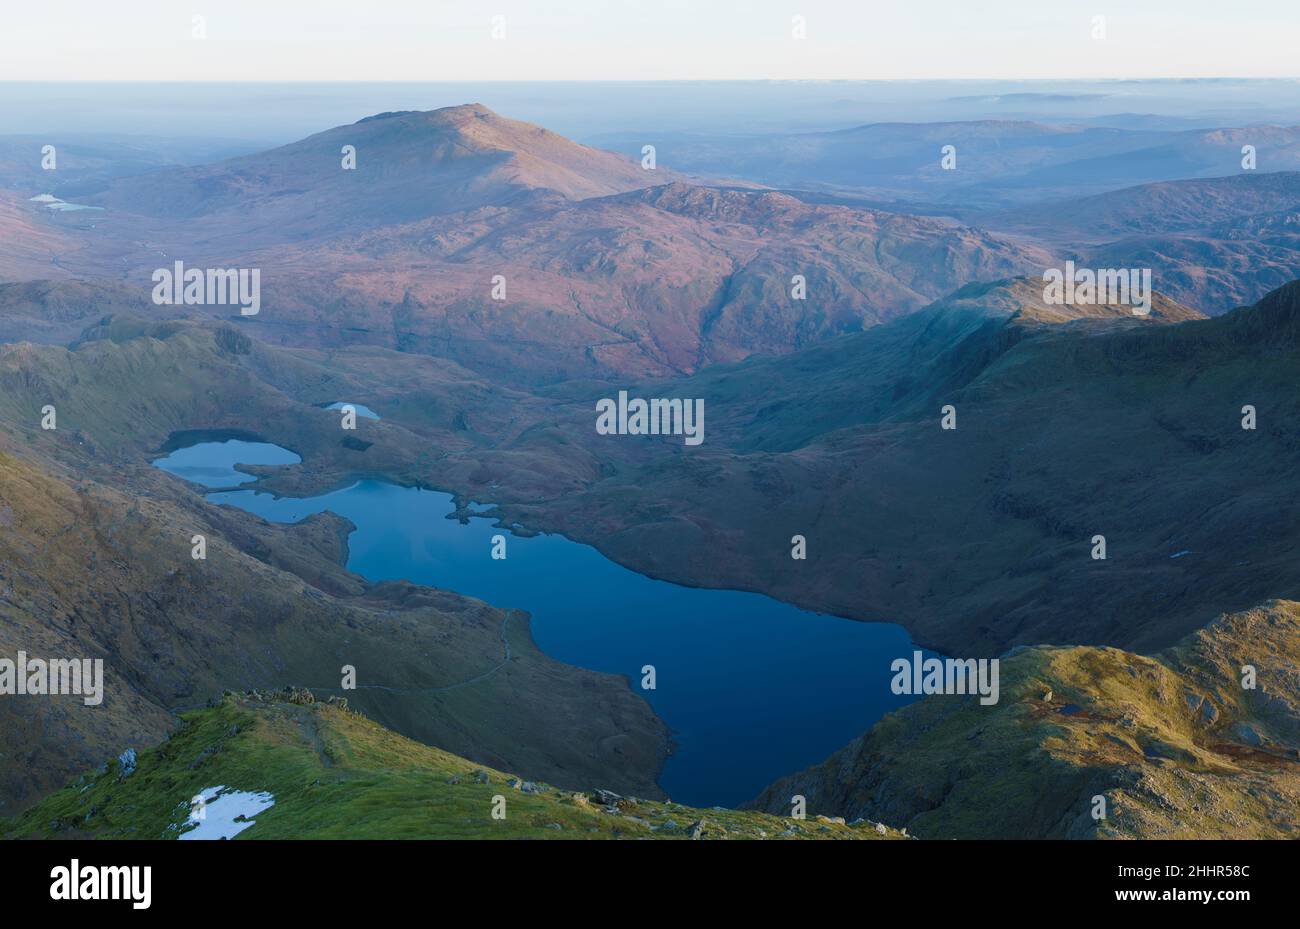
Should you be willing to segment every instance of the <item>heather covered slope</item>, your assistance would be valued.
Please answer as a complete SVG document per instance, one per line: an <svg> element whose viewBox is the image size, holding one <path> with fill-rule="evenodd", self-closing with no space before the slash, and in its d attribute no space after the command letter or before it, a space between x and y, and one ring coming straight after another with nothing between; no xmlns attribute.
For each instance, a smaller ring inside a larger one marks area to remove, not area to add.
<svg viewBox="0 0 1300 929"><path fill-rule="evenodd" d="M1255 609L1223 616L1166 651L1149 658L1111 648L1036 646L1016 649L1002 658L1001 702L983 707L976 698L936 695L889 715L863 736L820 765L776 781L753 804L774 813L788 808L791 794L806 795L809 809L825 815L882 817L922 838L1296 838L1300 823L1300 603L1273 600ZM1244 666L1256 669L1256 688L1242 687ZM1097 797L1105 797L1105 818L1093 818Z"/></svg>
<svg viewBox="0 0 1300 929"><path fill-rule="evenodd" d="M18 818L0 822L0 835L7 837L71 837L167 839L184 832L192 797L219 785L273 795L274 805L250 818L255 821L237 839L449 839L453 838L664 839L898 839L900 832L867 822L850 825L811 817L803 821L766 813L691 808L670 802L613 796L595 783L573 792L503 774L448 752L410 741L343 707L313 702L304 691L231 696L189 714L170 740L140 756L137 769L124 777L119 762L103 765ZM493 818L495 797L505 798L504 817Z"/></svg>

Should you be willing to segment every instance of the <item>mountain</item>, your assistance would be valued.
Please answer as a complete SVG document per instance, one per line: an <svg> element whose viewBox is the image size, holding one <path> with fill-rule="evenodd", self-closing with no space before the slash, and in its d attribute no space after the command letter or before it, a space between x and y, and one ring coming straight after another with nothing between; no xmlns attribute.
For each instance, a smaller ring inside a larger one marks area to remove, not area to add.
<svg viewBox="0 0 1300 929"><path fill-rule="evenodd" d="M448 357L468 367L514 383L532 384L578 377L648 376L690 372L710 363L784 352L910 312L968 280L1039 271L1053 262L1044 251L941 220L836 206L814 206L782 194L672 184L613 196L462 216L453 229L440 219L380 229L347 241L277 249L260 256L270 309L254 322L261 337L284 344L370 344ZM492 300L492 280L499 275L506 283L505 300ZM794 298L795 274L805 278L806 298Z"/></svg>
<svg viewBox="0 0 1300 929"><path fill-rule="evenodd" d="M380 114L277 149L200 167L171 167L113 180L79 200L103 211L53 213L31 203L13 219L51 238L42 250L0 245L0 266L11 255L15 281L74 275L81 280L122 281L150 296L157 268L252 268L260 273L264 310L244 323L269 343L328 348L364 344L446 357L492 377L529 386L577 377L664 376L760 354L779 354L910 312L969 281L1038 272L1056 262L1043 248L945 220L843 206L810 204L776 192L688 183L670 169L643 170L640 164L471 105L426 112ZM227 318L238 314L230 305L185 310ZM356 147L357 170L341 168L343 146ZM806 300L795 296L796 275L805 279Z"/></svg>
<svg viewBox="0 0 1300 929"><path fill-rule="evenodd" d="M1293 130L1265 127L1189 133L1143 132L994 121L942 124L880 124L792 140L787 147L747 146L727 162L740 170L748 159L785 157L836 184L836 164L863 184L877 171L882 199L907 200L912 171L950 192L1017 183L1051 170L1032 185L1040 204L1011 211L957 210L980 225L856 206L817 204L778 193L687 183L668 166L644 171L639 163L503 117L477 104L430 111L379 114L280 148L199 167L171 167L103 180L101 191L78 198L103 212L55 214L35 203L1 204L0 272L20 282L45 278L118 279L151 292L151 270L181 260L192 267L258 267L270 304L254 325L272 342L336 347L358 343L443 355L493 376L531 385L578 377L665 376L761 354L780 354L913 311L971 281L1039 273L1069 257L1095 267L1153 267L1160 287L1173 298L1213 314L1251 302L1299 273L1294 222L1297 172L1256 173L1149 185L1063 201L1054 198L1079 191L1068 177L1105 178L1107 188L1135 179L1166 150L1195 152L1196 171L1212 167L1244 139L1255 139L1264 169L1283 166L1300 141ZM943 171L933 150L942 138L959 147L958 170ZM796 273L809 283L808 303L789 299ZM1101 171L1096 158L1135 166L1136 175ZM356 147L358 170L342 169L343 146ZM505 300L493 298L494 281L504 279Z"/></svg>
<svg viewBox="0 0 1300 929"><path fill-rule="evenodd" d="M291 238L320 235L515 202L537 192L573 199L606 195L664 182L671 178L618 155L583 146L537 126L503 118L478 103L429 111L381 113L272 150L198 167L167 168L113 181L86 202L114 210L164 218L222 217L238 222L244 235L290 234ZM343 170L344 146L355 148L356 170Z"/></svg>
<svg viewBox="0 0 1300 929"><path fill-rule="evenodd" d="M407 740L349 708L347 700L317 701L309 691L290 687L278 692L230 694L186 715L175 733L163 745L140 754L135 768L128 772L120 761L105 763L21 816L0 824L5 837L171 839L189 833L193 798L203 796L207 801L192 837L207 837L208 831L235 830L241 839L451 839L455 838L610 839L763 839L862 840L906 838L896 830L866 821L850 824L816 816L800 822L786 816L713 808L704 810L664 801L623 796L591 785L575 792L511 776L443 750ZM231 790L264 806L241 831L224 808L240 800L221 797Z"/></svg>
<svg viewBox="0 0 1300 929"><path fill-rule="evenodd" d="M840 817L885 817L920 838L1146 838L1296 838L1295 810L1300 803L1300 684L1293 669L1300 658L1300 602L1273 601L1251 610L1222 616L1168 650L1147 658L1107 647L1036 646L1013 650L1001 660L1001 700L991 707L961 696L931 696L892 714L822 764L778 781L753 802L753 807L775 813L789 809L791 795L804 794L810 811ZM1259 672L1254 687L1242 687L1245 665Z"/></svg>

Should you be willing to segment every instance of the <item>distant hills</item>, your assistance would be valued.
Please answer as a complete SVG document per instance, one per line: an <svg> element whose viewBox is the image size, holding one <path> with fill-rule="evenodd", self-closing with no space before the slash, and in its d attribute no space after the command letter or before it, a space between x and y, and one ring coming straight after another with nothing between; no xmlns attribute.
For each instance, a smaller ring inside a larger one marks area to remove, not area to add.
<svg viewBox="0 0 1300 929"><path fill-rule="evenodd" d="M1258 172L1293 171L1300 167L1300 126L1256 126L1210 130L1175 130L1140 127L1116 128L1009 120L974 120L958 122L888 122L824 132L732 134L680 133L649 140L620 136L604 136L605 143L628 152L643 141L659 141L663 164L680 170L736 177L770 186L827 192L918 211L940 207L968 219L971 210L992 210L1167 180L1230 175L1241 171L1243 145L1256 146ZM941 165L944 145L955 148L955 166L947 171Z"/></svg>
<svg viewBox="0 0 1300 929"><path fill-rule="evenodd" d="M1234 226L1256 217L1300 212L1300 170L1269 173L1244 173L1206 179L1176 180L1135 186L1086 197L1046 203L1007 212L990 221L1000 227L1040 233L1055 241L1069 239L1084 244L1139 236L1217 231L1221 235L1230 235Z"/></svg>
<svg viewBox="0 0 1300 929"><path fill-rule="evenodd" d="M78 200L103 212L53 214L19 194L0 195L0 271L11 280L122 278L148 289L148 270L182 259L194 266L255 266L262 269L268 311L255 321L264 338L284 344L368 344L443 355L490 374L530 385L580 377L673 375L758 354L780 354L911 312L969 282L1037 274L1070 258L1102 267L1151 267L1160 290L1209 314L1227 312L1300 275L1295 171L1300 129L1272 127L1186 132L1060 126L1008 121L872 125L830 133L701 142L700 158L679 157L666 139L654 169L471 104L426 112L382 113L272 150L196 167L161 167L124 177L98 169L76 186ZM1239 169L1241 144L1258 146L1259 173ZM957 146L957 169L941 169L939 147ZM757 188L754 179L799 190L798 197ZM807 282L807 302L791 299L796 274ZM345 145L355 148L357 170L343 170ZM496 279L505 279L505 300L492 299Z"/></svg>
<svg viewBox="0 0 1300 929"><path fill-rule="evenodd" d="M40 272L27 261L22 276L124 278L149 291L149 270L181 260L192 266L261 268L266 311L248 323L270 342L332 346L360 343L444 356L498 377L529 385L572 378L687 373L707 364L787 351L910 312L970 280L1030 273L1053 262L1047 252L1025 241L1002 237L944 220L834 205L812 205L776 192L689 183L671 169L644 170L640 164L471 105L421 113L382 114L267 152L196 168L167 168L109 182L84 202L105 208L90 219L72 213L49 221L58 235ZM342 169L342 146L356 146L357 170ZM496 280L504 281L504 300L492 298ZM229 306L193 311L231 316ZM807 298L794 297L798 275Z"/></svg>
<svg viewBox="0 0 1300 929"><path fill-rule="evenodd" d="M1161 290L1214 316L1258 299L1261 295L1300 276L1300 172L1290 171L1267 174L1248 173L1202 180L1179 180L1139 186L1087 197L1034 206L986 218L990 226L1067 248L1092 267L1151 267Z"/></svg>

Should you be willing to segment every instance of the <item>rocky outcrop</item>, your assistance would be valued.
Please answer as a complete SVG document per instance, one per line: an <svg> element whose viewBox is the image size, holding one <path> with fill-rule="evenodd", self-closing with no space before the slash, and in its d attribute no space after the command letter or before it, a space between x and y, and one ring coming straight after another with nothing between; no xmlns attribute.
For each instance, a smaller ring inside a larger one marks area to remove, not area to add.
<svg viewBox="0 0 1300 929"><path fill-rule="evenodd" d="M1223 616L1169 650L1150 658L1110 648L1033 646L1015 649L1003 657L1001 702L988 707L969 697L934 695L888 716L866 734L817 766L773 783L752 804L770 812L788 810L791 795L804 794L810 811L849 817L875 817L898 825L919 838L1296 838L1300 820L1300 603L1276 600L1253 610Z"/></svg>

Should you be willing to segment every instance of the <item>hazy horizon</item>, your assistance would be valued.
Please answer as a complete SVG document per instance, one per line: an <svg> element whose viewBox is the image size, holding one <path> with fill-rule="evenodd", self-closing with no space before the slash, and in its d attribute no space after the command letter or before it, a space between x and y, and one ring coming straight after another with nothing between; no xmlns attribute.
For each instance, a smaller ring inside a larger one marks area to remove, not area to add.
<svg viewBox="0 0 1300 929"><path fill-rule="evenodd" d="M866 6L839 0L807 0L797 5L767 0L696 5L680 0L648 4L634 0L567 0L540 8L515 0L503 0L488 8L467 1L432 6L407 0L365 4L288 2L272 5L236 0L205 10L148 0L110 6L75 0L55 7L32 5L9 11L0 43L0 78L227 80L235 60L243 80L409 80L814 79L1205 77L1223 74L1273 78L1295 75L1291 37L1300 21L1300 8L1280 0L1255 0L1229 5L1191 4L1174 0L1141 0L1120 10L1076 5L1048 7L1030 0L1001 0L990 8L949 0L920 5Z"/></svg>
<svg viewBox="0 0 1300 929"><path fill-rule="evenodd" d="M47 133L225 140L250 150L283 143L388 110L424 110L479 101L507 117L533 122L581 141L599 145L607 135L640 131L734 133L834 130L879 122L936 122L992 119L1131 128L1202 129L1270 123L1300 125L1300 97L1291 79L1162 79L1133 81L991 81L987 80L847 81L263 82L202 82L177 85L160 82L0 82L0 122L6 136Z"/></svg>

